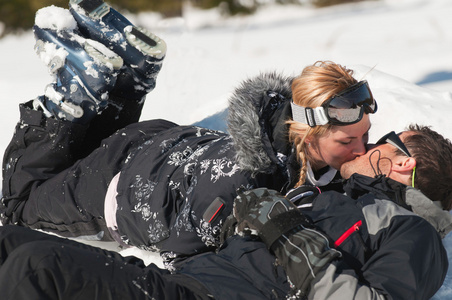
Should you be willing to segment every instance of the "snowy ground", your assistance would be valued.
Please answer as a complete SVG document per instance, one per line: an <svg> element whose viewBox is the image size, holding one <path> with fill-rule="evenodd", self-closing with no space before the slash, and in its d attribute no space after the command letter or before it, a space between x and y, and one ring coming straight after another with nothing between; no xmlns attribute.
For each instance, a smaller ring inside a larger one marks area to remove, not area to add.
<svg viewBox="0 0 452 300"><path fill-rule="evenodd" d="M203 12L188 9L184 19L161 20L158 16L150 13L131 17L134 22L150 29L166 40L168 47L167 59L158 80L156 90L148 96L142 119L163 118L182 124L193 123L224 110L227 104L228 95L239 82L262 71L274 70L295 76L302 68L319 60L331 60L355 69L357 79L367 78L379 105L379 111L372 118L371 142L390 130L400 131L411 122L432 125L435 130L452 139L452 126L449 120L452 113L452 17L452 0L382 0L322 9L290 6L263 9L255 16L227 19L219 18L215 11ZM0 41L0 86L2 108L0 112L0 154L4 150L11 137L14 126L18 118L17 104L41 94L51 79L43 65L33 51L34 40L31 31L19 36L9 36ZM450 271L443 287L434 299L452 299L452 271ZM145 258L147 262L156 261L155 257L144 254L135 249L125 251L127 255L134 254ZM452 234L444 240L452 264ZM224 124L221 118L217 116L209 120L211 125L221 129ZM116 250L116 245L110 243L101 245Z"/></svg>

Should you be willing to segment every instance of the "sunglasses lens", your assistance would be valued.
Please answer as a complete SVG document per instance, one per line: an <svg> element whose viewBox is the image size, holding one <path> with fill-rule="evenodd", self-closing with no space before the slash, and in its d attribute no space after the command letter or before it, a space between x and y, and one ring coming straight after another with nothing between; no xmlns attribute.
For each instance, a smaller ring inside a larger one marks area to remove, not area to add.
<svg viewBox="0 0 452 300"><path fill-rule="evenodd" d="M376 143L377 144L384 144L388 142L386 141L390 139L389 138L393 133L396 134L394 133L396 132L392 131L391 132L386 134L379 139Z"/></svg>

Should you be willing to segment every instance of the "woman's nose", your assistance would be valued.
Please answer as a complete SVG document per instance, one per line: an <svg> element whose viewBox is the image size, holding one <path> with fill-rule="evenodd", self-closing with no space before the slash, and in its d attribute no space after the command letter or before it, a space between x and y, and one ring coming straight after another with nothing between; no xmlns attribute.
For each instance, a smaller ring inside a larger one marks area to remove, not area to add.
<svg viewBox="0 0 452 300"><path fill-rule="evenodd" d="M359 155L364 155L367 151L367 144L362 143L358 143L355 149L354 150L354 154Z"/></svg>

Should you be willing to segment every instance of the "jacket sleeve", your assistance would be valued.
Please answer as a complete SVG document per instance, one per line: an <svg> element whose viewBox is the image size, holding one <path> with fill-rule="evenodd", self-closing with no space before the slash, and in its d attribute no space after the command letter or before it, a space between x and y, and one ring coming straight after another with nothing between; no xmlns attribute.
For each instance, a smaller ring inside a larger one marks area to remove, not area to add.
<svg viewBox="0 0 452 300"><path fill-rule="evenodd" d="M375 232L370 232L374 244L372 248L376 249L359 270L355 270L346 264L344 260L335 260L317 274L315 279L311 283L311 287L308 297L310 299L430 299L440 287L445 277L448 266L447 254L437 233L433 227L422 218L414 215L400 215L392 218L386 226ZM296 264L297 256L288 257L282 248L274 252L285 269L293 268ZM291 281L296 280L287 273ZM380 224L380 220L374 220Z"/></svg>

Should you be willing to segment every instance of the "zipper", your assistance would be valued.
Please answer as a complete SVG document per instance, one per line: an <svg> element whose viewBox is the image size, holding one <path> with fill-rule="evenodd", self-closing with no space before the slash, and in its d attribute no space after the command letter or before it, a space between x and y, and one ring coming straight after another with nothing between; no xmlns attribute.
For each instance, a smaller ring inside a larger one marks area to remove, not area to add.
<svg viewBox="0 0 452 300"><path fill-rule="evenodd" d="M357 222L354 225L348 229L335 241L334 246L337 248L339 246L349 237L355 232L359 231L361 226L362 226L362 221L360 220ZM364 240L363 242L361 237L360 242L363 244L364 244ZM362 237L360 235L358 236Z"/></svg>

